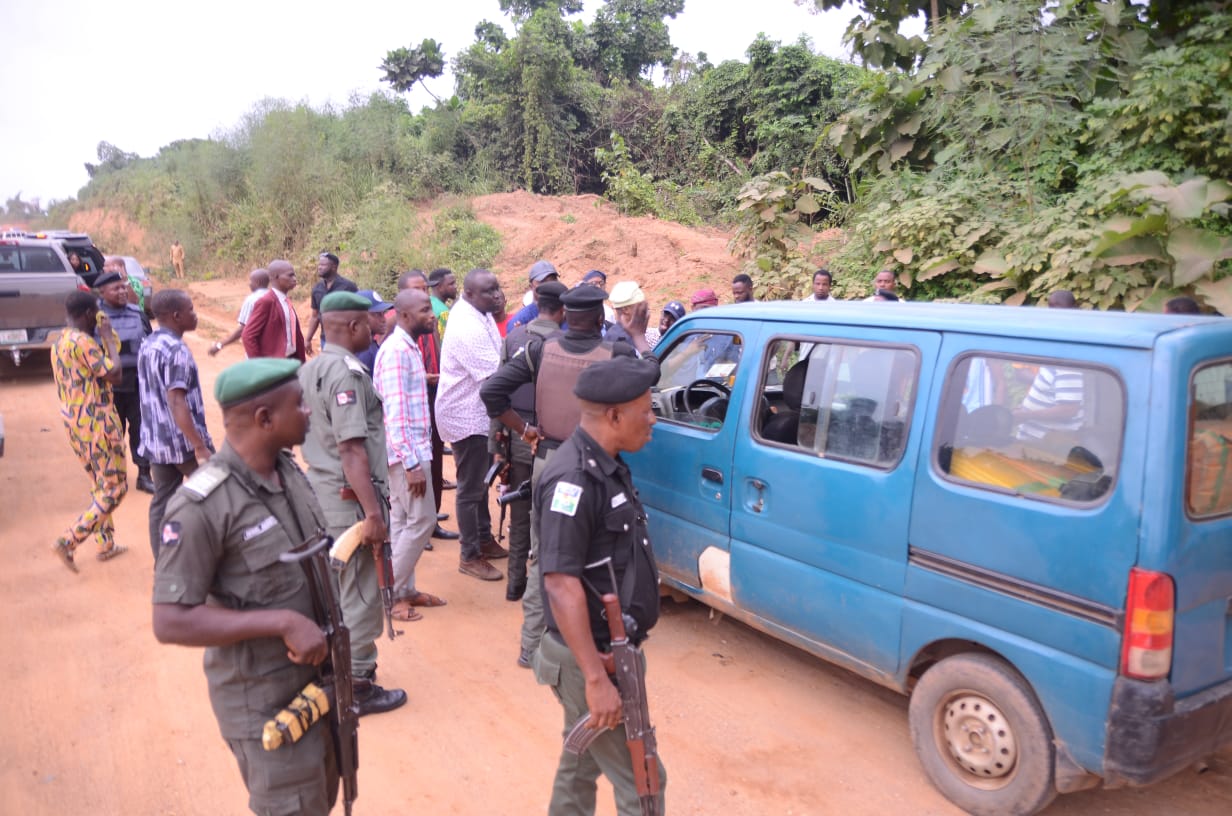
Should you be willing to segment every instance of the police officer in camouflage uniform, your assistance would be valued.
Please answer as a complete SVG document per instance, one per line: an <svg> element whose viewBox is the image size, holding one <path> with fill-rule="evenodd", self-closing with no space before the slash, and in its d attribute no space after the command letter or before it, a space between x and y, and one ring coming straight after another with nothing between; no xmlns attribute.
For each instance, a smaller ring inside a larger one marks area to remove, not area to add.
<svg viewBox="0 0 1232 816"><path fill-rule="evenodd" d="M578 816L595 813L596 780L601 772L612 784L619 816L640 816L642 812L625 732L619 727L622 711L619 691L604 667L600 654L610 651L610 634L599 593L618 594L623 613L633 618L626 635L635 646L643 641L659 617L658 571L648 535L646 516L621 453L637 451L649 441L655 420L649 389L659 378L659 367L649 361L623 356L592 364L578 376L573 392L581 403L581 423L544 467L533 500L547 624L534 668L539 682L552 687L563 708L565 733L588 711L592 727L604 730L581 756L562 751L549 808L549 816ZM591 567L604 559L611 559L615 582L606 566ZM664 814L662 788L655 813ZM660 762L659 777L665 787L666 775ZM640 665L644 689L645 662Z"/></svg>
<svg viewBox="0 0 1232 816"><path fill-rule="evenodd" d="M375 683L377 660L376 640L383 632L383 618L376 566L371 547L380 548L388 534L388 469L382 407L368 371L355 355L371 345L371 333L368 318L369 301L356 293L341 291L326 294L319 307L325 342L320 354L307 362L298 373L313 420L302 448L309 479L324 511L327 532L336 538L361 519L363 546L357 550L339 574L340 594L344 620L350 630L355 694L361 716L391 710L405 704L408 695L401 689L385 689Z"/></svg>
<svg viewBox="0 0 1232 816"><path fill-rule="evenodd" d="M222 735L236 758L249 793L249 806L256 814L325 816L335 802L339 778L328 724L313 725L299 741L268 753L261 748L261 727L313 679L328 650L303 569L278 558L322 529L325 518L308 482L286 449L302 442L309 422L293 360L255 359L232 366L219 375L214 389L226 423L226 442L207 464L192 474L169 501L164 518L153 595L153 631L160 642L207 647L204 662L211 701Z"/></svg>

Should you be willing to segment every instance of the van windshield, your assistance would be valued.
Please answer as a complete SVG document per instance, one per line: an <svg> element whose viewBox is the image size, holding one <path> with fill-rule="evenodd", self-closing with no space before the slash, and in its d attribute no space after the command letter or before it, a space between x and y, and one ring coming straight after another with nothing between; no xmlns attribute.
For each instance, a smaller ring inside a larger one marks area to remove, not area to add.
<svg viewBox="0 0 1232 816"><path fill-rule="evenodd" d="M1200 367L1193 375L1190 391L1190 423L1187 465L1187 508L1192 517L1206 518L1232 513L1232 360Z"/></svg>

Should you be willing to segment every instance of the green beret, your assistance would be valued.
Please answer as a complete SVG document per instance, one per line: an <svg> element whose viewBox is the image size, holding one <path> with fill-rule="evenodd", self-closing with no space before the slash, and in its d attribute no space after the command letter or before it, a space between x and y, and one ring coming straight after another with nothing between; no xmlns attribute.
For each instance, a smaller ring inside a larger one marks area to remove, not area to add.
<svg viewBox="0 0 1232 816"><path fill-rule="evenodd" d="M297 359L271 358L252 358L229 367L219 374L215 383L214 393L217 401L224 408L237 404L271 390L296 377L300 364Z"/></svg>
<svg viewBox="0 0 1232 816"><path fill-rule="evenodd" d="M620 356L592 364L582 371L573 390L574 395L583 401L612 405L627 403L636 399L648 391L659 380L659 367L654 363L633 356Z"/></svg>
<svg viewBox="0 0 1232 816"><path fill-rule="evenodd" d="M587 311L602 308L604 302L608 296L607 292L600 288L587 284L579 284L561 296L561 300L567 310L576 311Z"/></svg>
<svg viewBox="0 0 1232 816"><path fill-rule="evenodd" d="M358 311L367 312L371 304L369 300L354 292L341 291L328 294L321 300L319 310L322 313L342 311Z"/></svg>

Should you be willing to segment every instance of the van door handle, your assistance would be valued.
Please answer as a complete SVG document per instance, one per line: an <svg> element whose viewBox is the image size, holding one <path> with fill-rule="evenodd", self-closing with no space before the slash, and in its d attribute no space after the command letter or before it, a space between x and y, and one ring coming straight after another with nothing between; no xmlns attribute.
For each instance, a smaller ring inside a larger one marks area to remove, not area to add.
<svg viewBox="0 0 1232 816"><path fill-rule="evenodd" d="M750 482L751 486L758 492L758 497L754 503L749 507L754 513L761 513L764 508L764 493L766 485L762 480L754 478Z"/></svg>
<svg viewBox="0 0 1232 816"><path fill-rule="evenodd" d="M722 473L718 469L711 467L703 467L701 471L702 478L706 480L715 482L719 484L723 484L724 480Z"/></svg>

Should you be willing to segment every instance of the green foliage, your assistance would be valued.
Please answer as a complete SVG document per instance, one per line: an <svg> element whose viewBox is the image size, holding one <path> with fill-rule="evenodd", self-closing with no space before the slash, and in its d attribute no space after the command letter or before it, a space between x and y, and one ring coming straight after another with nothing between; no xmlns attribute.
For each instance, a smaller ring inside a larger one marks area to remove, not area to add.
<svg viewBox="0 0 1232 816"><path fill-rule="evenodd" d="M427 87L422 84L424 79L438 77L443 73L445 64L444 54L437 42L431 38L423 40L419 46L409 49L404 47L389 51L380 67L385 75L381 80L389 83L397 92L408 92L417 82L427 91Z"/></svg>
<svg viewBox="0 0 1232 816"><path fill-rule="evenodd" d="M751 179L740 191L738 210L745 215L731 243L732 252L746 260L744 270L757 280L757 296L767 299L791 298L807 290L817 266L809 260L815 236L810 224L821 212L834 207L834 189L822 179L814 177L792 177L780 170Z"/></svg>
<svg viewBox="0 0 1232 816"><path fill-rule="evenodd" d="M1137 308L1159 289L1188 291L1214 304L1225 296L1219 282L1226 256L1223 236L1232 232L1219 192L1227 172L1232 101L1225 12L1196 19L1178 41L1155 42L1134 9L1114 2L1063 4L1043 23L1038 5L1027 0L975 4L937 24L917 70L876 75L863 87L861 100L829 130L830 141L865 178L847 226L851 238L831 266L863 281L879 268L893 268L914 296L963 297L1019 303L1043 297L1054 288L1071 288L1080 301L1102 308ZM1169 207L1167 196L1188 202L1186 208ZM1151 184L1139 183L1141 171L1151 171ZM1198 189L1212 197L1197 205Z"/></svg>
<svg viewBox="0 0 1232 816"><path fill-rule="evenodd" d="M667 17L673 19L684 9L684 0L609 0L598 11L588 33L594 44L595 54L594 64L603 80L619 79L635 81L656 65L669 67L676 50L671 44L666 22Z"/></svg>
<svg viewBox="0 0 1232 816"><path fill-rule="evenodd" d="M611 150L600 148L596 149L596 157L603 168L602 178L606 186L606 197L614 203L622 214L635 216L642 215L651 215L685 224L698 224L700 220L687 197L682 194L678 186L667 180L656 182L653 178L637 169L631 158L624 139L619 133L611 133Z"/></svg>

